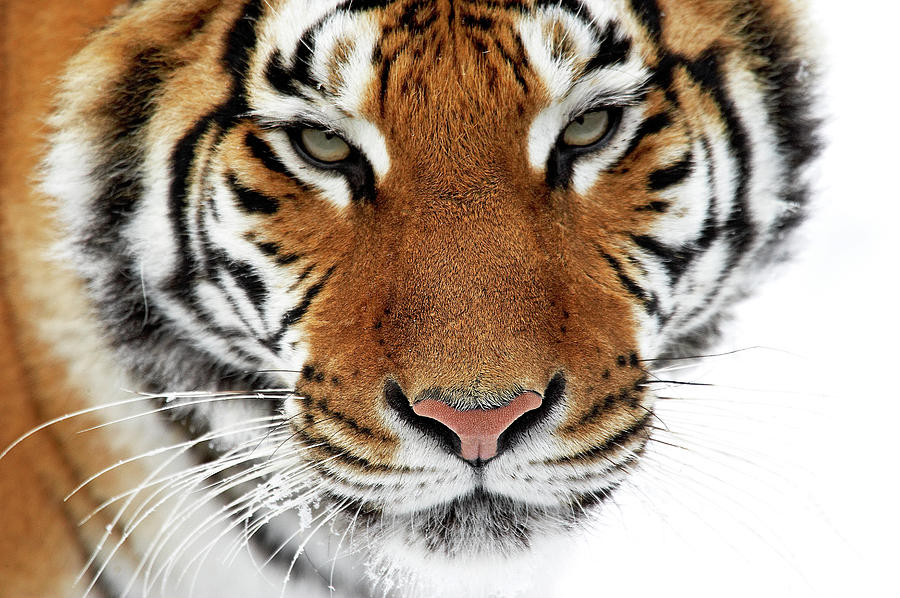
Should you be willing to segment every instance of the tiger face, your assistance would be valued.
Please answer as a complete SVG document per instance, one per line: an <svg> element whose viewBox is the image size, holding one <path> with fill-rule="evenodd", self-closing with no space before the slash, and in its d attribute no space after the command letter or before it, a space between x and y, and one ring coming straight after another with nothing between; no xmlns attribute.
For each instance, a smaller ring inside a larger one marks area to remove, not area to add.
<svg viewBox="0 0 900 598"><path fill-rule="evenodd" d="M315 500L351 506L374 538L445 558L514 553L528 547L534 535L569 528L620 485L650 438L653 414L653 363L707 344L725 307L742 295L801 215L807 189L800 173L815 148L800 50L782 3L730 1L362 1L254 0L167 2L146 0L123 10L71 64L54 122L56 132L47 164L46 189L59 200L71 247L113 345L133 377L151 391L287 388L277 405L210 403L178 411L194 430L218 430L256 412L283 414L297 471L280 491L289 495L315 486Z"/></svg>

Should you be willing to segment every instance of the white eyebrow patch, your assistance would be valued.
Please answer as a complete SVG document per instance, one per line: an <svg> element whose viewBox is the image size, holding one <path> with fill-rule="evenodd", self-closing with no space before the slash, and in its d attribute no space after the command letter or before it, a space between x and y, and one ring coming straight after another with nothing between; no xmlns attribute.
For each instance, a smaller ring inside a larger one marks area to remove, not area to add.
<svg viewBox="0 0 900 598"><path fill-rule="evenodd" d="M543 170L562 130L574 119L593 107L605 106L627 106L635 102L650 75L637 52L630 52L626 60L583 74L583 70L600 49L599 31L611 36L619 24L615 19L618 2L613 6L607 5L592 7L589 14L575 15L558 6L546 8L521 18L517 26L530 62L543 84L548 96L548 106L539 112L533 121L528 134L528 155L530 166L539 171ZM583 187L586 179L582 168L579 187ZM560 42L566 45L563 53L558 46Z"/></svg>
<svg viewBox="0 0 900 598"><path fill-rule="evenodd" d="M359 150L371 166L376 180L383 179L391 168L386 139L378 127L362 113L377 81L372 57L382 31L370 11L352 12L337 8L341 3L293 0L284 4L266 17L247 89L249 112L263 128L272 129L264 136L297 179L315 185L335 206L344 207L350 203L350 188L341 174L325 171L305 163L280 128L302 125L318 127L335 133ZM275 85L268 78L267 71L274 64L291 85ZM307 43L311 52L302 52L304 64L294 64L301 59L294 54ZM306 79L302 82L293 77L301 69Z"/></svg>
<svg viewBox="0 0 900 598"><path fill-rule="evenodd" d="M304 33L328 15L334 12L336 8L343 4L344 0L288 0L281 3L278 7L268 11L259 30L259 45L273 51L277 50L285 57L292 57L297 48L297 44Z"/></svg>

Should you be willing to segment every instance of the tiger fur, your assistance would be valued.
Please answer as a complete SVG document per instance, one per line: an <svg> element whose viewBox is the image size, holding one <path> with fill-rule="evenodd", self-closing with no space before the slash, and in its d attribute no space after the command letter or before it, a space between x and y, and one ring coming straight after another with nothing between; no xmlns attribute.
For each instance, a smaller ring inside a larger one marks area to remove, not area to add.
<svg viewBox="0 0 900 598"><path fill-rule="evenodd" d="M513 559L544 538L570 534L621 484L652 435L654 367L665 358L696 353L714 339L720 320L784 251L808 199L805 169L817 150L810 64L796 5L786 0L320 0L144 0L117 7L105 0L10 4L4 27L2 250L3 399L0 447L45 421L87 409L22 441L0 460L0 593L4 596L310 596L387 594L394 571L432 571L438 562L461 568ZM493 459L461 460L455 433L413 409L428 400L460 412L500 409L530 392L541 402L501 433ZM369 565L331 579L314 565L330 568L329 535ZM331 164L312 158L303 131L346 142L346 156ZM602 137L583 148L565 141L590 116L609 124ZM45 81L68 62L56 90Z"/></svg>

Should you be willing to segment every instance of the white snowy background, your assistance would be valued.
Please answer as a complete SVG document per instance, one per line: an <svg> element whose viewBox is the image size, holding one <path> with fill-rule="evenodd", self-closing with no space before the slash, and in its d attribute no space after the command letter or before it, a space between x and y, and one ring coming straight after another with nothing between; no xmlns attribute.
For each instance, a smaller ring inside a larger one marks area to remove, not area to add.
<svg viewBox="0 0 900 598"><path fill-rule="evenodd" d="M661 403L660 418L671 431L659 437L689 450L656 443L648 465L618 497L586 539L570 542L562 565L547 573L553 596L780 597L900 597L900 475L900 383L898 379L900 190L900 97L897 93L900 55L900 7L890 0L844 2L820 0L811 8L825 57L824 102L828 146L816 173L817 198L796 259L778 271L755 297L742 304L717 351L742 351L704 361L699 368L672 373L716 386L669 390L662 394L685 397Z"/></svg>

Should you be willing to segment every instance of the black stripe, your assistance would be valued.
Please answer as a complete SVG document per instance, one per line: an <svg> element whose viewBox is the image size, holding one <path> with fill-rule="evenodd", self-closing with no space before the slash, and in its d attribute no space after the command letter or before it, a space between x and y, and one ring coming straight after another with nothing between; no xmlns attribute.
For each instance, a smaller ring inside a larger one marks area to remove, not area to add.
<svg viewBox="0 0 900 598"><path fill-rule="evenodd" d="M513 59L497 38L492 38L493 44L501 58L508 64L516 80L526 95L529 90L529 86L522 73L522 69L528 70L529 66L527 56L522 47L516 48L520 51L517 59ZM515 39L520 43L522 42L516 37Z"/></svg>
<svg viewBox="0 0 900 598"><path fill-rule="evenodd" d="M752 173L752 148L748 133L738 114L737 108L726 92L724 79L721 74L718 55L711 49L696 62L688 63L688 70L693 78L711 93L722 114L726 124L726 136L733 154L738 164L738 174L733 207L725 226L729 236L732 252L726 267L723 271L723 279L742 257L746 249L756 237L749 214L749 184Z"/></svg>
<svg viewBox="0 0 900 598"><path fill-rule="evenodd" d="M282 318L282 329L292 326L301 320L307 312L312 302L321 291L325 285L335 269L333 265L320 279L307 290L301 303L296 307L288 311Z"/></svg>
<svg viewBox="0 0 900 598"><path fill-rule="evenodd" d="M259 249L264 253L268 255L273 256L277 255L280 249L279 244L274 242L261 242L256 244Z"/></svg>
<svg viewBox="0 0 900 598"><path fill-rule="evenodd" d="M352 418L330 408L327 398L323 396L315 398L307 394L307 401L305 404L310 415L315 415L312 411L313 408L317 409L321 415L326 417L328 421L340 423L356 433L371 439L389 443L392 439L368 427L361 424ZM322 423L323 419L314 420L315 424Z"/></svg>
<svg viewBox="0 0 900 598"><path fill-rule="evenodd" d="M758 6L745 6L736 21L744 24L748 47L762 56L763 60L754 62L751 66L756 74L765 82L766 104L770 122L774 127L779 151L786 159L788 169L793 172L802 167L818 156L822 146L817 130L821 121L811 115L814 95L811 90L816 82L815 65L810 65L794 51L797 41L792 39L782 20L773 18L771 14L767 14Z"/></svg>
<svg viewBox="0 0 900 598"><path fill-rule="evenodd" d="M662 29L661 21L662 17L660 10L655 0L630 0L631 8L639 18L649 35L654 42L658 42L660 38Z"/></svg>
<svg viewBox="0 0 900 598"><path fill-rule="evenodd" d="M481 15L477 16L467 14L462 16L461 21L464 27L483 30L490 30L494 25L494 21L489 17Z"/></svg>
<svg viewBox="0 0 900 598"><path fill-rule="evenodd" d="M307 266L303 271L292 284L289 290L292 291L299 287L302 283L312 272L317 264L312 264Z"/></svg>
<svg viewBox="0 0 900 598"><path fill-rule="evenodd" d="M266 79L272 87L284 95L293 96L298 92L294 86L294 80L290 72L283 64L283 58L280 50L276 50L269 59L264 72Z"/></svg>
<svg viewBox="0 0 900 598"><path fill-rule="evenodd" d="M228 259L224 261L224 266L238 285L243 291L253 306L256 311L262 314L265 301L268 295L268 290L265 284L252 266L245 262L237 261Z"/></svg>
<svg viewBox="0 0 900 598"><path fill-rule="evenodd" d="M601 34L601 38L597 52L593 56L585 67L585 71L588 71L606 68L615 64L625 61L631 48L631 40L627 38L620 39L618 36L618 29L610 22Z"/></svg>
<svg viewBox="0 0 900 598"><path fill-rule="evenodd" d="M555 460L547 463L570 463L574 461L589 461L599 456L609 458L605 453L618 448L624 448L626 443L633 437L638 434L645 431L653 415L652 410L648 410L642 417L601 444L586 450L564 458Z"/></svg>
<svg viewBox="0 0 900 598"><path fill-rule="evenodd" d="M254 213L268 214L272 214L278 211L279 207L279 203L277 199L266 196L252 189L246 187L240 184L233 172L226 173L226 181L230 189L237 197L244 210Z"/></svg>
<svg viewBox="0 0 900 598"><path fill-rule="evenodd" d="M659 191L682 182L687 177L692 173L694 167L693 154L689 154L674 165L651 172L648 178L648 189L651 191Z"/></svg>
<svg viewBox="0 0 900 598"><path fill-rule="evenodd" d="M304 32L297 43L294 51L292 63L293 67L292 78L301 84L313 88L317 88L317 82L312 73L312 65L314 53L314 39L319 30L322 21L319 21Z"/></svg>
<svg viewBox="0 0 900 598"><path fill-rule="evenodd" d="M667 211L669 207L669 202L656 200L658 201L652 201L645 205L635 208L636 212L650 211L659 213L663 213Z"/></svg>
<svg viewBox="0 0 900 598"><path fill-rule="evenodd" d="M584 15L586 9L580 0L536 0L534 4L534 8L562 8L574 15ZM585 18L585 21L589 21L589 18Z"/></svg>
<svg viewBox="0 0 900 598"><path fill-rule="evenodd" d="M648 296L647 292L631 278L625 274L619 261L615 258L604 251L599 246L597 248L600 254L608 263L619 279L624 288L632 295L642 302L647 312L652 315L658 312L658 302L656 298L652 296Z"/></svg>
<svg viewBox="0 0 900 598"><path fill-rule="evenodd" d="M206 223L202 216L202 211L198 211L196 224L199 238L199 254L196 259L202 266L202 274L219 289L231 308L233 313L241 322L246 330L254 329L243 315L237 300L229 291L224 280L226 273L230 273L237 284L241 286L235 274L231 270L233 260L222 248L214 244L209 236ZM223 329L215 324L216 315L211 312L206 302L200 301L194 301L192 306L195 314L205 323L210 331L226 338L234 336L232 331ZM243 337L243 330L237 337ZM210 204L205 204L208 209Z"/></svg>
<svg viewBox="0 0 900 598"><path fill-rule="evenodd" d="M669 116L666 112L662 112L653 115L645 119L639 126L625 151L619 159L608 170L613 170L619 168L624 161L636 150L638 146L646 137L656 134L660 132L671 124L671 120Z"/></svg>
<svg viewBox="0 0 900 598"><path fill-rule="evenodd" d="M382 57L380 50L380 46L376 48L377 52L373 52L373 61L381 60L379 76L379 81L380 85L379 90L380 112L382 116L385 115L387 94L389 81L390 73L392 67L393 61L399 53L406 49L405 44L398 52L390 57Z"/></svg>
<svg viewBox="0 0 900 598"><path fill-rule="evenodd" d="M299 440L308 444L307 452L324 453L315 456L319 462L339 463L344 466L367 474L376 473L396 473L400 471L413 471L408 468L387 466L373 463L363 457L352 454L332 443L330 438L304 429L296 433ZM339 475L324 469L317 469L317 473L322 477L341 484L355 486L360 492L371 491L371 486L362 485L343 478ZM378 481L371 484L378 485Z"/></svg>
<svg viewBox="0 0 900 598"><path fill-rule="evenodd" d="M407 7L397 21L396 26L401 27L411 34L420 34L427 30L436 20L438 16L438 12L434 2L430 0L418 0ZM428 10L431 11L422 18L422 10Z"/></svg>
<svg viewBox="0 0 900 598"><path fill-rule="evenodd" d="M194 126L177 144L171 159L172 180L170 184L169 207L169 217L172 224L176 245L175 256L179 263L167 285L171 293L183 297L190 292L190 282L193 277L194 258L188 246L189 236L186 219L189 188L189 180L194 161L196 147L200 139L214 124L214 117L206 117L197 122Z"/></svg>
<svg viewBox="0 0 900 598"><path fill-rule="evenodd" d="M189 302L193 292L192 285L194 259L188 246L189 235L187 231L186 214L189 190L189 180L195 157L196 147L203 135L216 125L220 128L230 125L240 115L247 111L247 104L241 84L244 80L249 63L249 55L255 45L256 39L255 25L261 14L262 0L252 0L245 5L243 13L238 17L228 35L222 59L226 73L232 74L229 98L222 104L202 118L177 143L170 159L173 174L170 186L169 217L172 222L177 248L175 254L179 262L167 286L172 295L184 297Z"/></svg>
<svg viewBox="0 0 900 598"><path fill-rule="evenodd" d="M694 256L694 252L684 249L676 249L664 244L652 237L644 235L633 235L631 238L637 246L659 259L667 270L670 278L677 280L683 273L690 263Z"/></svg>
<svg viewBox="0 0 900 598"><path fill-rule="evenodd" d="M166 74L175 67L158 48L148 48L135 55L118 85L114 85L99 113L112 121L107 128L105 153L113 158L100 166L91 174L106 184L92 204L92 221L89 236L82 245L87 252L101 256L115 255L119 250L111 248L124 244L128 246L129 240L123 238L123 227L132 217L140 202L143 192L140 166L145 152L143 134L145 126L157 108L157 92ZM122 156L128 156L127 160L122 161Z"/></svg>

